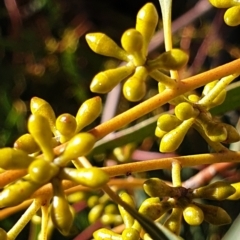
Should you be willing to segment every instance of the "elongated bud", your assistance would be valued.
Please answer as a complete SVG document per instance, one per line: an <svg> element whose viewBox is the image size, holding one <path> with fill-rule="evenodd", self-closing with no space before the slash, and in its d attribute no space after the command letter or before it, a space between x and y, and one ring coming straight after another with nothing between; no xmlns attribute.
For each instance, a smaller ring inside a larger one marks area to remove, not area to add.
<svg viewBox="0 0 240 240"><path fill-rule="evenodd" d="M238 1L232 0L209 0L210 3L214 6L218 8L228 8L233 6L240 5L240 3Z"/></svg>
<svg viewBox="0 0 240 240"><path fill-rule="evenodd" d="M146 180L143 185L144 190L149 196L154 197L158 197L160 198L168 196L174 197L174 189L175 188L171 187L164 182L158 178L151 178L147 180Z"/></svg>
<svg viewBox="0 0 240 240"><path fill-rule="evenodd" d="M134 219L122 206L118 205L119 210L121 215L126 228L128 228L132 227L133 223L134 223ZM123 192L120 194L120 198L129 205L133 208L135 208L135 205L133 200L131 196L127 193L125 192Z"/></svg>
<svg viewBox="0 0 240 240"><path fill-rule="evenodd" d="M177 235L181 234L180 233L182 217L182 211L183 213L182 209L178 208L173 208L171 215L170 215L164 224L165 228L166 227L172 232Z"/></svg>
<svg viewBox="0 0 240 240"><path fill-rule="evenodd" d="M98 188L102 186L108 182L109 178L109 177L102 169L94 167L90 167L92 168L83 168L79 169L65 168L59 173L59 177L63 179L67 179L91 188Z"/></svg>
<svg viewBox="0 0 240 240"><path fill-rule="evenodd" d="M155 220L162 216L164 213L174 207L173 206L170 202L160 202L160 201L159 197L153 197L145 200L141 205L139 209L139 212L145 216L146 216L152 220L154 221Z"/></svg>
<svg viewBox="0 0 240 240"><path fill-rule="evenodd" d="M171 114L164 114L162 115L158 118L157 125L162 131L168 132L174 129L179 125L181 124L181 121L175 116Z"/></svg>
<svg viewBox="0 0 240 240"><path fill-rule="evenodd" d="M138 231L136 229L132 228L125 228L123 232L122 233L122 240L139 240L140 235Z"/></svg>
<svg viewBox="0 0 240 240"><path fill-rule="evenodd" d="M96 96L85 101L80 107L76 115L77 127L76 133L77 132L78 132L84 128L86 126L90 124L101 114L102 110L102 101L100 97Z"/></svg>
<svg viewBox="0 0 240 240"><path fill-rule="evenodd" d="M104 204L99 204L94 206L93 206L89 212L88 217L89 223L93 223L100 219L104 211Z"/></svg>
<svg viewBox="0 0 240 240"><path fill-rule="evenodd" d="M189 225L193 225L194 226L199 225L203 222L204 218L204 214L201 208L200 208L193 203L191 204L189 204L183 211L183 216L185 220Z"/></svg>
<svg viewBox="0 0 240 240"><path fill-rule="evenodd" d="M67 113L59 115L56 121L56 129L59 131L60 135L60 142L63 143L69 140L74 134L76 130L77 124L75 117L70 114Z"/></svg>
<svg viewBox="0 0 240 240"><path fill-rule="evenodd" d="M17 205L21 203L33 194L41 185L33 182L27 181L19 181L3 189L3 190L0 194L0 208L13 206Z"/></svg>
<svg viewBox="0 0 240 240"><path fill-rule="evenodd" d="M147 62L149 71L152 71L156 69L174 70L178 70L180 69L187 64L188 60L189 59L187 54L183 51L180 49L172 49L166 52L165 52L158 57L153 60L150 60Z"/></svg>
<svg viewBox="0 0 240 240"><path fill-rule="evenodd" d="M129 29L123 33L121 40L122 46L126 52L130 53L131 54L133 58L132 60L135 66L140 66L145 64L146 58L142 55L143 41L143 37L140 32L139 32L135 29Z"/></svg>
<svg viewBox="0 0 240 240"><path fill-rule="evenodd" d="M18 149L8 148L3 148L1 149L0 150L0 168L7 170L12 169L22 169L27 168L32 161L35 160L33 157L28 156L28 154L24 151Z"/></svg>
<svg viewBox="0 0 240 240"><path fill-rule="evenodd" d="M36 115L40 115L44 117L48 120L50 127L53 133L55 134L56 131L55 126L56 117L54 111L51 106L48 102L42 99L37 97L33 97L31 100L30 105L30 109L32 113L32 114Z"/></svg>
<svg viewBox="0 0 240 240"><path fill-rule="evenodd" d="M155 32L158 21L158 15L157 11L155 7L152 3L147 3L140 9L137 15L136 22L136 30L140 32L142 34L143 38L143 47L142 51L144 57L145 55L146 57L148 48L149 43Z"/></svg>
<svg viewBox="0 0 240 240"><path fill-rule="evenodd" d="M204 214L204 220L211 224L216 225L224 225L229 224L231 223L231 219L227 212L223 209L222 208L210 205L203 204L197 203L193 203L197 206L202 209L202 210Z"/></svg>
<svg viewBox="0 0 240 240"><path fill-rule="evenodd" d="M223 200L235 193L235 189L229 183L221 181L217 181L207 186L201 187L193 191L193 197L198 198L203 198L213 200Z"/></svg>
<svg viewBox="0 0 240 240"><path fill-rule="evenodd" d="M186 102L183 102L179 104L175 107L175 114L178 119L182 121L192 118L195 118L199 113L199 111L193 107L190 103Z"/></svg>
<svg viewBox="0 0 240 240"><path fill-rule="evenodd" d="M226 199L231 200L236 200L240 199L240 182L236 183L231 184L231 186L235 188L235 193L231 195Z"/></svg>
<svg viewBox="0 0 240 240"><path fill-rule="evenodd" d="M63 235L68 235L71 229L73 223L74 217L69 204L65 197L65 195L62 188L61 183L59 180L55 179L54 181L53 179L53 193L54 195L52 201L51 214L51 218L54 225Z"/></svg>
<svg viewBox="0 0 240 240"><path fill-rule="evenodd" d="M52 133L50 128L49 123L46 118L41 115L31 115L28 121L28 129L30 133L33 137L34 139L40 147L44 155L44 158L49 161L52 161L54 157L54 154L52 148Z"/></svg>
<svg viewBox="0 0 240 240"><path fill-rule="evenodd" d="M58 173L59 169L60 168L53 163L48 161L46 161L43 159L37 159L31 163L28 169L28 170L31 180L37 183L42 184L46 183Z"/></svg>
<svg viewBox="0 0 240 240"><path fill-rule="evenodd" d="M223 142L225 143L229 143L238 142L240 139L240 135L236 129L236 128L231 125L225 123L221 123L222 126L223 124L223 126L227 131L227 137L225 141Z"/></svg>
<svg viewBox="0 0 240 240"><path fill-rule="evenodd" d="M83 132L76 135L70 140L65 150L62 155L60 155L56 160L55 158L55 163L60 166L64 166L71 160L73 160L81 156L84 156L88 154L92 149L94 145L96 140L94 136L92 134Z"/></svg>
<svg viewBox="0 0 240 240"><path fill-rule="evenodd" d="M90 33L86 35L86 40L89 46L95 53L100 54L106 56L113 57L124 61L128 61L128 54L122 49L110 38L106 35L102 33Z"/></svg>
<svg viewBox="0 0 240 240"><path fill-rule="evenodd" d="M146 85L145 81L147 77L147 71L145 67L137 67L135 72L133 76L131 77L124 83L123 88L123 93L126 99L133 102L139 101L145 96L146 92Z"/></svg>
<svg viewBox="0 0 240 240"><path fill-rule="evenodd" d="M224 15L224 19L225 23L229 26L238 26L240 23L240 18L239 20L240 12L240 6L234 6L228 9L227 10Z"/></svg>
<svg viewBox="0 0 240 240"><path fill-rule="evenodd" d="M95 240L122 240L122 236L120 234L114 233L114 232L110 230L105 228L102 228L98 230L93 233L93 236Z"/></svg>
<svg viewBox="0 0 240 240"><path fill-rule="evenodd" d="M104 94L109 92L118 84L123 80L133 73L134 69L134 67L130 65L125 65L127 66L122 66L115 69L112 69L101 72L96 75L95 76L92 81L90 86L90 90L93 92Z"/></svg>
<svg viewBox="0 0 240 240"><path fill-rule="evenodd" d="M212 120L211 116L209 116L206 114L201 112L196 119L196 121L200 124L208 138L212 141L215 142L222 142L226 140L227 138L227 131L225 127L220 123L218 123Z"/></svg>
<svg viewBox="0 0 240 240"><path fill-rule="evenodd" d="M17 149L23 150L25 152L29 154L35 153L39 151L40 151L40 149L38 145L34 139L32 135L27 133L19 137L14 143L14 148Z"/></svg>
<svg viewBox="0 0 240 240"><path fill-rule="evenodd" d="M103 214L100 218L102 224L110 226L112 225L117 226L123 223L121 215L117 214L113 214L107 213L108 214Z"/></svg>
<svg viewBox="0 0 240 240"><path fill-rule="evenodd" d="M186 120L183 122L177 127L169 132L165 134L161 140L160 145L160 151L163 152L172 152L176 150L179 147L183 140L190 127L191 127L194 122L194 118L193 118Z"/></svg>

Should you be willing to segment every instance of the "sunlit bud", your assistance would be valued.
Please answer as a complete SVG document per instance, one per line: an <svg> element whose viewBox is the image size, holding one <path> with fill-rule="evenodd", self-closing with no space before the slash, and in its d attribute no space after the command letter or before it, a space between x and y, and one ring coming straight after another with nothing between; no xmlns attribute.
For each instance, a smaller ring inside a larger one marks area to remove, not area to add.
<svg viewBox="0 0 240 240"><path fill-rule="evenodd" d="M113 57L124 61L128 61L128 54L122 49L110 38L106 35L102 33L90 33L86 35L86 40L89 46L95 53L100 54L106 56Z"/></svg>
<svg viewBox="0 0 240 240"><path fill-rule="evenodd" d="M28 121L28 129L30 133L41 149L44 155L44 158L49 161L52 161L54 157L54 155L52 147L52 133L50 128L49 123L47 119L41 115L31 115Z"/></svg>
<svg viewBox="0 0 240 240"><path fill-rule="evenodd" d="M76 115L77 127L76 133L77 132L78 132L84 128L86 126L90 124L101 114L102 110L102 101L100 97L96 96L85 101L83 103L80 107Z"/></svg>

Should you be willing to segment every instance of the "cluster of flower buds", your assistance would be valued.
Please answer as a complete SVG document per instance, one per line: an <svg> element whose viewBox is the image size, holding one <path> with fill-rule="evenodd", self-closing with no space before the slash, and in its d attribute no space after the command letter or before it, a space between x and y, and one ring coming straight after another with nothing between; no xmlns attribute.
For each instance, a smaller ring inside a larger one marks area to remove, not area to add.
<svg viewBox="0 0 240 240"><path fill-rule="evenodd" d="M160 215L164 214L170 209L172 209L172 212L167 219L164 224L170 230L175 233L179 234L181 223L181 216L183 215L185 221L190 225L200 225L204 221L214 225L222 225L231 223L231 219L226 211L219 207L204 204L194 201L194 199L202 199L217 200L221 201L235 195L236 189L234 185L221 181L215 182L206 186L195 189L187 189L183 187L171 187L161 180L157 178L151 178L146 181L143 186L145 191L152 199L157 198L162 207L164 206Z"/></svg>
<svg viewBox="0 0 240 240"><path fill-rule="evenodd" d="M54 225L64 236L70 232L74 217L74 213L65 196L61 183L64 179L72 181L90 188L99 188L108 182L109 177L104 171L97 167L83 168L67 168L66 166L70 161L75 160L80 156L84 156L90 152L94 145L96 140L92 134L85 132L77 133L83 128L97 118L101 110L101 99L97 97L88 100L83 103L75 117L68 114L62 115L56 119L55 115L50 105L44 100L34 97L31 102L31 110L32 114L28 121L28 127L29 133L22 136L16 141L13 148L4 148L0 149L0 167L3 171L15 169L26 169L27 174L21 179L6 185L0 193L0 208L18 205L25 200L30 198L35 191L47 183L51 183L53 187L53 195L51 207L51 218ZM55 139L58 138L63 142L69 140L64 150L56 157L53 147L60 143Z"/></svg>
<svg viewBox="0 0 240 240"><path fill-rule="evenodd" d="M209 0L212 5L218 8L227 8L227 9L224 15L224 20L227 25L232 26L236 26L240 24L240 20L239 15L240 17L240 3L239 1L231 0Z"/></svg>
<svg viewBox="0 0 240 240"><path fill-rule="evenodd" d="M170 152L174 151L179 147L188 131L193 125L208 142L219 143L230 143L240 141L240 135L234 127L228 124L219 122L214 120L211 114L208 110L222 103L226 96L226 92L225 85L237 76L237 74L228 76L219 80L208 83L204 88L201 97L194 94L190 94L186 96L181 96L176 98L171 102L175 105L175 115L168 114L164 114L160 116L157 122L157 126L154 134L161 139L160 146L160 152ZM160 92L165 89L160 83Z"/></svg>
<svg viewBox="0 0 240 240"><path fill-rule="evenodd" d="M137 15L136 24L135 28L129 29L124 32L121 39L122 48L119 47L113 40L103 33L90 33L86 35L86 39L89 46L93 51L99 54L119 59L127 63L126 65L117 68L104 71L97 74L93 79L90 88L92 92L102 93L106 93L112 90L120 82L124 81L123 88L123 93L126 99L133 102L142 100L146 93L146 84L147 76L149 75L156 80L160 82L164 82L167 85L173 85L175 81L161 72L160 69L165 70L177 70L184 66L188 62L188 57L186 53L179 49L173 49L164 53L152 60L147 59L147 52L149 43L155 31L158 21L158 15L156 9L152 3L148 3L141 8Z"/></svg>
<svg viewBox="0 0 240 240"><path fill-rule="evenodd" d="M97 221L98 220L100 220L103 225L108 226L116 226L122 223L122 218L118 210L117 205L111 202L110 201L108 194L104 194L100 197L96 195L94 195L90 196L87 201L88 206L90 209L88 216L89 223L93 223Z"/></svg>

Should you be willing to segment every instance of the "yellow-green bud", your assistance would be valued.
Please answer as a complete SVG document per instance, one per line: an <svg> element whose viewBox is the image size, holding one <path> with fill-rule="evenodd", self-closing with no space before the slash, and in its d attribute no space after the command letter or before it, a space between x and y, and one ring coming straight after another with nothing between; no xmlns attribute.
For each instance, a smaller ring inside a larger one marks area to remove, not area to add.
<svg viewBox="0 0 240 240"><path fill-rule="evenodd" d="M193 191L193 197L198 198L203 198L213 200L223 200L235 193L235 188L230 185L229 183L221 181L216 181L218 182L215 182L206 186L198 188Z"/></svg>
<svg viewBox="0 0 240 240"><path fill-rule="evenodd" d="M0 239L3 240L8 240L8 238L7 233L4 229L0 228Z"/></svg>
<svg viewBox="0 0 240 240"><path fill-rule="evenodd" d="M231 223L231 219L227 212L221 208L216 206L209 205L197 203L193 203L197 206L202 209L202 210L204 214L204 220L211 224L216 225L222 225L229 224Z"/></svg>
<svg viewBox="0 0 240 240"><path fill-rule="evenodd" d="M132 227L133 223L134 223L134 219L122 206L118 205L119 210L126 228L128 228ZM120 198L129 205L133 208L135 208L135 204L134 204L133 200L129 194L125 192L123 192L120 194Z"/></svg>
<svg viewBox="0 0 240 240"><path fill-rule="evenodd" d="M0 168L7 170L12 169L22 169L27 168L32 161L35 160L33 157L28 156L28 155L26 152L19 149L7 148L9 147L0 149Z"/></svg>
<svg viewBox="0 0 240 240"><path fill-rule="evenodd" d="M227 10L224 15L224 20L227 25L232 26L236 26L240 24L240 18L239 20L240 12L240 6L234 6L228 9Z"/></svg>
<svg viewBox="0 0 240 240"><path fill-rule="evenodd" d="M94 206L93 206L89 212L88 217L89 222L90 224L95 222L100 219L104 211L104 206L103 204L99 204Z"/></svg>
<svg viewBox="0 0 240 240"><path fill-rule="evenodd" d="M166 52L165 52L158 57L153 60L150 60L147 62L149 71L151 71L155 69L175 70L179 70L180 69L187 64L188 60L188 56L185 52L180 49L172 49Z"/></svg>
<svg viewBox="0 0 240 240"><path fill-rule="evenodd" d="M54 195L52 201L51 214L51 218L54 225L64 236L68 235L71 229L73 223L74 217L74 215L70 208L70 206L68 202L65 197L65 195L62 188L61 183L59 180L55 179L53 182L53 189Z"/></svg>
<svg viewBox="0 0 240 240"><path fill-rule="evenodd" d="M122 240L139 240L140 235L138 231L136 229L132 228L125 228L123 232L122 233Z"/></svg>
<svg viewBox="0 0 240 240"><path fill-rule="evenodd" d="M67 168L63 168L59 174L59 177L63 179L67 179L91 188L98 188L102 186L108 182L109 178L108 174L103 171L102 169L96 167L93 167L89 168L83 168L77 169Z"/></svg>
<svg viewBox="0 0 240 240"><path fill-rule="evenodd" d="M183 122L178 126L176 128L165 134L161 140L160 145L160 152L172 152L176 150L179 147L183 140L190 127L191 127L194 122L194 118L189 118L191 119L186 120Z"/></svg>
<svg viewBox="0 0 240 240"><path fill-rule="evenodd" d="M27 181L19 181L15 183L4 188L2 192L0 192L0 208L13 206L17 205L21 203L33 194L41 185L33 182Z"/></svg>
<svg viewBox="0 0 240 240"><path fill-rule="evenodd" d="M134 79L130 78L124 83L123 88L123 93L126 99L130 101L135 102L139 101L145 96L146 92L146 83L143 81L139 81L138 79Z"/></svg>
<svg viewBox="0 0 240 240"><path fill-rule="evenodd" d="M106 56L113 57L124 61L128 61L128 54L122 49L110 38L106 35L102 33L90 33L86 35L86 40L89 46L95 53L100 54Z"/></svg>
<svg viewBox="0 0 240 240"><path fill-rule="evenodd" d="M117 68L104 71L97 74L93 79L90 86L90 90L93 92L104 94L109 92L118 84L123 80L133 73L134 69L135 68L131 65L126 65Z"/></svg>
<svg viewBox="0 0 240 240"><path fill-rule="evenodd" d="M92 149L94 145L96 140L94 136L92 134L83 132L76 135L68 142L68 145L67 145L65 150L62 155L60 155L56 160L55 158L55 163L60 166L64 166L71 160L73 160L81 156L84 156L88 154Z"/></svg>
<svg viewBox="0 0 240 240"><path fill-rule="evenodd" d="M93 233L93 236L95 240L122 240L122 236L120 234L114 233L114 232L110 230L105 228L102 228L98 230Z"/></svg>
<svg viewBox="0 0 240 240"><path fill-rule="evenodd" d="M126 52L130 53L132 55L134 64L135 66L139 66L143 65L146 59L142 54L143 42L143 37L140 32L139 32L135 29L129 29L123 33L121 40L122 46Z"/></svg>
<svg viewBox="0 0 240 240"><path fill-rule="evenodd" d="M34 139L32 135L27 133L19 137L14 143L14 148L17 149L23 150L25 152L29 154L35 153L39 151L40 151L40 149L38 145Z"/></svg>
<svg viewBox="0 0 240 240"><path fill-rule="evenodd" d="M230 185L236 189L234 190L236 190L234 194L231 195L226 199L231 200L236 200L240 199L240 182L236 183L234 183Z"/></svg>
<svg viewBox="0 0 240 240"><path fill-rule="evenodd" d="M185 208L184 208L183 212L183 216L186 222L190 225L199 225L203 222L204 218L204 214L201 208L200 208L194 204L190 204Z"/></svg>
<svg viewBox="0 0 240 240"><path fill-rule="evenodd" d="M181 124L181 121L175 116L171 114L164 114L162 115L158 118L157 125L162 131L168 132L172 130L177 127L177 126Z"/></svg>
<svg viewBox="0 0 240 240"><path fill-rule="evenodd" d="M37 97L33 97L31 100L30 105L30 109L32 113L32 114L36 115L40 115L44 117L48 120L50 127L53 133L55 133L55 125L56 117L54 112L50 104L46 101L42 99Z"/></svg>
<svg viewBox="0 0 240 240"><path fill-rule="evenodd" d="M175 107L175 114L178 119L182 121L186 120L190 118L194 118L198 115L199 111L193 107L190 103L186 102L183 102L179 104Z"/></svg>
<svg viewBox="0 0 240 240"><path fill-rule="evenodd" d="M86 126L90 124L101 114L102 110L102 101L100 97L96 96L96 97L91 98L83 102L78 111L76 115L77 127L76 133L77 132L78 132L84 128Z"/></svg>
<svg viewBox="0 0 240 240"><path fill-rule="evenodd" d="M182 209L178 208L173 208L171 215L170 215L164 224L165 228L166 227L172 232L177 235L181 234L180 233L182 217L182 211L183 213Z"/></svg>
<svg viewBox="0 0 240 240"><path fill-rule="evenodd" d="M214 6L218 8L228 8L236 5L240 5L240 3L238 1L234 0L209 0L210 3Z"/></svg>
<svg viewBox="0 0 240 240"><path fill-rule="evenodd" d="M28 169L28 170L31 180L35 182L40 184L44 184L46 183L58 173L59 169L60 168L53 163L48 161L46 161L43 159L37 159L31 163Z"/></svg>
<svg viewBox="0 0 240 240"><path fill-rule="evenodd" d="M30 133L41 149L44 155L44 158L49 161L52 161L54 157L54 155L52 147L52 134L49 123L47 119L41 115L31 115L28 121L28 129Z"/></svg>
<svg viewBox="0 0 240 240"><path fill-rule="evenodd" d="M160 201L159 197L153 197L145 200L141 205L139 209L139 212L145 216L146 216L152 220L154 221L155 220L161 217L166 211L170 210L173 206L170 202L160 202Z"/></svg>
<svg viewBox="0 0 240 240"><path fill-rule="evenodd" d="M140 32L143 37L143 47L142 51L144 57L145 56L147 55L148 45L155 32L158 21L158 15L157 11L155 7L152 3L147 3L140 9L137 15L136 22L136 30Z"/></svg>

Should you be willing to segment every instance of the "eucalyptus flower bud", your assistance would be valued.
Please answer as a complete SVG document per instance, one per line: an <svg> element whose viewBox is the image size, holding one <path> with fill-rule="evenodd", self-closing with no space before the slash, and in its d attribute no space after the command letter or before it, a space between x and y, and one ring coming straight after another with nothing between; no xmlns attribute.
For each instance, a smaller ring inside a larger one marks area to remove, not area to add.
<svg viewBox="0 0 240 240"><path fill-rule="evenodd" d="M28 156L28 155L26 152L19 149L15 149L6 147L7 148L4 148L0 149L0 168L7 170L12 169L24 169L28 167L29 166L31 162L35 160L33 157Z"/></svg>
<svg viewBox="0 0 240 240"><path fill-rule="evenodd" d="M28 181L19 181L15 183L7 186L7 187L4 188L2 192L0 192L0 208L13 206L17 205L21 203L28 198L40 187L41 187L41 184L36 183Z"/></svg>
<svg viewBox="0 0 240 240"><path fill-rule="evenodd" d="M161 140L160 145L160 152L172 152L176 150L179 147L183 140L190 127L191 127L194 122L194 118L189 118L191 119L186 120L183 122L178 126L176 128L165 134Z"/></svg>
<svg viewBox="0 0 240 240"><path fill-rule="evenodd" d="M231 8L229 7L240 5L240 3L238 1L232 0L209 0L210 3L214 6L218 8Z"/></svg>
<svg viewBox="0 0 240 240"><path fill-rule="evenodd" d="M114 69L106 70L95 75L91 83L90 88L92 92L94 92L104 94L109 92L118 84L123 80L133 73L134 69L135 68L131 65L126 65Z"/></svg>
<svg viewBox="0 0 240 240"><path fill-rule="evenodd" d="M138 231L136 229L132 228L125 228L123 232L122 233L122 240L139 240L140 235Z"/></svg>
<svg viewBox="0 0 240 240"><path fill-rule="evenodd" d="M73 160L81 156L84 156L88 154L92 149L94 145L96 140L94 136L92 134L83 132L74 136L68 143L65 150L62 155L55 159L55 163L59 166L64 166L71 160Z"/></svg>
<svg viewBox="0 0 240 240"><path fill-rule="evenodd" d="M86 126L90 124L101 114L102 110L102 101L100 97L96 96L96 97L91 98L83 102L78 111L76 115L77 127L76 132L78 132L84 128Z"/></svg>
<svg viewBox="0 0 240 240"><path fill-rule="evenodd" d="M123 33L121 40L122 46L126 52L130 53L131 54L133 59L132 60L135 66L139 66L144 65L146 58L142 55L143 41L144 43L143 37L140 32L139 32L135 29L129 29Z"/></svg>
<svg viewBox="0 0 240 240"><path fill-rule="evenodd" d="M100 219L104 211L104 204L96 204L98 205L93 206L89 212L88 217L89 222L90 224L95 222L99 219Z"/></svg>
<svg viewBox="0 0 240 240"><path fill-rule="evenodd" d="M35 153L39 151L40 151L40 149L38 145L31 134L27 133L28 134L24 134L17 139L14 143L14 148L17 149L23 150L25 152L29 154Z"/></svg>
<svg viewBox="0 0 240 240"><path fill-rule="evenodd" d="M106 56L113 57L127 62L129 60L128 58L128 54L122 49L110 38L106 35L102 33L90 33L86 35L86 40L89 46L95 53L100 54Z"/></svg>
<svg viewBox="0 0 240 240"><path fill-rule="evenodd" d="M114 232L110 230L105 228L100 228L102 229L99 229L93 233L93 236L95 240L122 240L122 236L120 234L114 233Z"/></svg>
<svg viewBox="0 0 240 240"><path fill-rule="evenodd" d="M195 225L193 226L199 225L203 222L204 218L204 214L201 208L197 206L193 203L191 204L190 204L185 208L184 208L183 212L183 216L186 222L190 225Z"/></svg>
<svg viewBox="0 0 240 240"><path fill-rule="evenodd" d="M238 26L240 23L240 18L239 20L240 12L240 6L234 6L232 7L228 8L224 15L224 19L225 23L229 26Z"/></svg>
<svg viewBox="0 0 240 240"><path fill-rule="evenodd" d="M229 184L229 183L221 181L216 181L218 182L215 182L206 186L198 188L193 191L193 197L196 198L203 198L213 200L223 200L235 193L235 191L234 187Z"/></svg>
<svg viewBox="0 0 240 240"><path fill-rule="evenodd" d="M220 207L209 205L197 203L193 203L197 206L202 209L202 210L204 214L204 220L211 224L216 225L224 225L229 224L231 223L231 219L227 212L225 210Z"/></svg>
<svg viewBox="0 0 240 240"><path fill-rule="evenodd" d="M61 183L58 179L54 179L53 182L53 193L54 195L52 201L51 214L51 218L54 225L64 236L68 235L71 229L73 223L74 217L74 216L70 208L70 206L66 198L62 188Z"/></svg>
<svg viewBox="0 0 240 240"><path fill-rule="evenodd" d="M102 186L108 182L109 178L108 174L103 171L102 169L96 167L92 167L90 168L84 168L76 169L68 168L64 168L60 171L59 176L59 177L63 179L67 179L91 188L98 188Z"/></svg>
<svg viewBox="0 0 240 240"><path fill-rule="evenodd" d="M31 100L30 105L30 109L33 115L40 115L44 117L48 120L50 128L55 135L56 130L55 129L55 125L56 117L54 111L51 106L48 102L42 99L37 97L33 97Z"/></svg>
<svg viewBox="0 0 240 240"><path fill-rule="evenodd" d="M51 161L54 159L54 155L52 147L52 134L49 123L47 119L41 115L31 115L28 121L28 129L30 133L41 149L44 155L44 158L49 161Z"/></svg>
<svg viewBox="0 0 240 240"><path fill-rule="evenodd" d="M147 55L148 45L155 32L158 21L158 15L157 11L155 7L152 3L147 3L140 9L137 15L136 24L136 30L140 32L142 34L143 38L143 46L142 50L143 56L146 56Z"/></svg>
<svg viewBox="0 0 240 240"><path fill-rule="evenodd" d="M143 185L144 190L149 196L153 197L157 197L162 198L167 196L172 197L174 197L175 193L174 192L174 188L168 185L164 182L158 178L151 178L147 180L146 180Z"/></svg>
<svg viewBox="0 0 240 240"><path fill-rule="evenodd" d="M131 228L134 222L134 219L122 206L118 205L119 210L121 215L126 228ZM120 198L129 205L133 208L135 208L135 205L133 200L129 194L125 192L123 192L120 194Z"/></svg>
<svg viewBox="0 0 240 240"><path fill-rule="evenodd" d="M162 115L158 118L157 125L162 131L168 132L174 129L179 125L181 124L181 121L175 116L171 114L164 114Z"/></svg>
<svg viewBox="0 0 240 240"><path fill-rule="evenodd" d="M139 213L140 213L154 221L155 220L159 218L166 212L172 208L173 208L173 205L169 202L160 202L160 199L157 197L153 197L145 200L141 205L139 209Z"/></svg>

